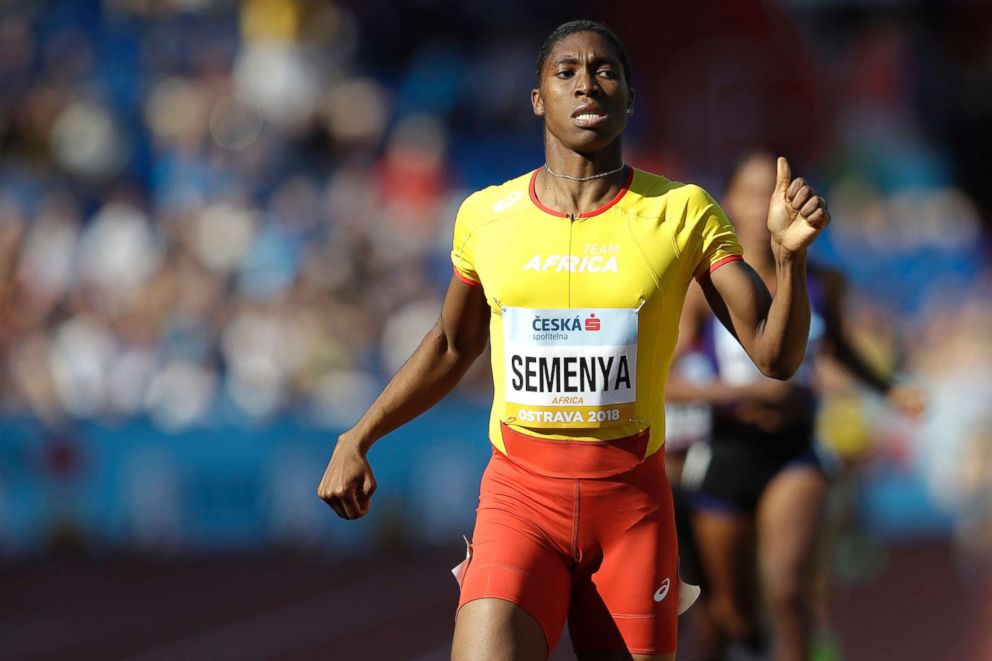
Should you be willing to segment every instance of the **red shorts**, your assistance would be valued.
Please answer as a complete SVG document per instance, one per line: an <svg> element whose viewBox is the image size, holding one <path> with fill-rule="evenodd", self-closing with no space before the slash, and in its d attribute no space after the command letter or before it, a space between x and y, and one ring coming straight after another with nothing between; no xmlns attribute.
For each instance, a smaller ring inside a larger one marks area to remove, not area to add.
<svg viewBox="0 0 992 661"><path fill-rule="evenodd" d="M644 654L660 654L676 652L678 600L677 547L672 497L661 451L644 460L648 432L608 443L541 440L503 428L507 454L495 451L483 477L470 558L462 575L459 607L472 600L489 597L511 601L530 613L542 625L550 652L556 645L567 619L575 652L616 651Z"/></svg>

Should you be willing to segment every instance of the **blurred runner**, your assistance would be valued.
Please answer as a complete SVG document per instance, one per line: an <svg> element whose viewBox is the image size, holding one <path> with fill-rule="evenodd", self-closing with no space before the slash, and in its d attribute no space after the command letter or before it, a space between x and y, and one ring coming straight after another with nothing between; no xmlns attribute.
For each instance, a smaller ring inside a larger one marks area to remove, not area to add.
<svg viewBox="0 0 992 661"><path fill-rule="evenodd" d="M576 21L557 27L539 51L532 106L545 128L545 165L517 178L470 195L457 214L452 256L455 269L438 323L360 421L341 436L317 492L342 518L366 515L376 483L365 455L376 440L430 407L450 391L491 340L495 394L488 435L495 451L482 481L478 516L468 559L456 571L461 588L452 659L544 659L557 643L567 617L573 644L580 659L674 659L680 597L673 505L660 451L665 443L664 383L676 341L680 308L690 281L696 276L718 313L765 375L786 379L800 366L810 325L805 272L805 251L829 220L823 199L801 179L792 179L787 160L780 159L766 219L777 254L774 302L761 278L741 260L741 247L722 209L701 189L633 168L623 163L621 139L634 102L627 55L615 35L599 23Z"/></svg>
<svg viewBox="0 0 992 661"><path fill-rule="evenodd" d="M841 274L810 264L808 288L812 312L805 362L788 382L769 379L757 370L729 330L716 321L705 303L709 293L691 286L681 320L678 354L693 347L707 358L709 370L696 366L694 379L676 376L669 380L665 397L671 402L704 402L712 406L711 440L690 446L682 464L680 485L690 509L691 531L679 531L694 544L704 587L702 607L693 614L701 641L700 659L723 659L728 640L755 651L763 647L757 607L762 596L771 622L773 659L809 659L812 604L810 585L828 483L825 459L814 439L816 400L812 380L812 363L818 355L829 354L861 381L886 397L900 410L915 415L921 411L922 397L915 390L898 386L872 370L846 338L842 313L844 284ZM758 153L746 159L732 175L725 200L749 262L773 292L777 275L774 245L766 227L769 194L777 187L775 159Z"/></svg>

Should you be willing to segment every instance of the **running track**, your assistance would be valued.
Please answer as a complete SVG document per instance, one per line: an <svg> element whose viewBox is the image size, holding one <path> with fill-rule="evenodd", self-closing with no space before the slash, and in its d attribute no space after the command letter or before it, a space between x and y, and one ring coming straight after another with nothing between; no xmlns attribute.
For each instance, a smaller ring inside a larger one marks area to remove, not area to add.
<svg viewBox="0 0 992 661"><path fill-rule="evenodd" d="M348 561L332 555L282 553L271 555L171 559L117 558L8 562L0 566L0 659L84 659L150 661L179 659L248 660L331 659L440 661L448 659L456 586L447 568L459 562L459 548L455 547L354 558ZM992 658L988 630L992 615L989 586L957 578L947 544L934 543L892 548L887 570L868 585L840 589L834 596L831 611L848 661L877 661L938 658L968 661ZM572 659L566 636L552 659Z"/></svg>

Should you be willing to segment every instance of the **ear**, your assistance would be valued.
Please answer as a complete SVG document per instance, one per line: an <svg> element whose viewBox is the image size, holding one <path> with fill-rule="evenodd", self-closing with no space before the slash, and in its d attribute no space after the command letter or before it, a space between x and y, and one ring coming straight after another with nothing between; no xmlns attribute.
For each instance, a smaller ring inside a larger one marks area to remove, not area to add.
<svg viewBox="0 0 992 661"><path fill-rule="evenodd" d="M531 97L533 112L536 116L544 117L545 113L544 104L539 89L536 88L531 91Z"/></svg>
<svg viewBox="0 0 992 661"><path fill-rule="evenodd" d="M629 97L627 107L627 115L629 116L633 114L633 107L635 95L635 90L631 87L629 90Z"/></svg>

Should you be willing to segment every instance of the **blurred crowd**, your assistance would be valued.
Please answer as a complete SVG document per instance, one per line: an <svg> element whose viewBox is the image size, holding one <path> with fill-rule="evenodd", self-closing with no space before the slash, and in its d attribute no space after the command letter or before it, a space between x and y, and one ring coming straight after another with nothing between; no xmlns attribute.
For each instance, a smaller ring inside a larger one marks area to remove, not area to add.
<svg viewBox="0 0 992 661"><path fill-rule="evenodd" d="M303 0L90 0L82 2L4 3L0 20L0 416L35 418L54 428L67 421L148 418L165 432L233 421L264 421L286 413L334 429L352 423L433 324L450 271L448 256L455 210L469 190L504 180L540 163L540 132L527 104L537 46L552 22L508 20L527 14L522 2L506 3L507 15L492 17L482 2L465 2L452 9L427 1L417 10L438 20L419 33L385 2L340 3ZM918 78L915 23L885 22L847 33L837 53L819 53L815 34L808 51L832 96L829 132L815 158L835 219L818 255L849 274L852 330L881 368L902 373L928 390L932 402L924 425L909 430L868 412L861 437L856 424L826 425L825 435L843 455L862 455L880 435L895 439L882 451L923 467L939 499L963 511L991 510L992 276L988 263L988 213L957 185L951 156L921 118ZM631 134L644 139L631 162L649 169L662 162L670 176L716 181L732 164L701 164L673 151L651 154L651 105L639 106ZM849 404L842 375L828 382L846 421L871 404ZM649 72L638 68L635 42L635 86L650 86ZM484 360L469 384L486 391ZM991 528L966 534L992 537Z"/></svg>
<svg viewBox="0 0 992 661"><path fill-rule="evenodd" d="M168 431L231 416L265 419L286 410L334 427L351 422L432 323L438 308L438 284L444 282L455 198L445 161L446 127L430 112L395 113L396 89L362 72L354 60L359 34L353 14L331 3L257 1L233 4L127 2L26 4L4 13L0 27L0 132L4 146L0 169L0 405L6 415L30 414L54 424L65 418L109 418L147 415ZM421 87L411 71L406 84Z"/></svg>

